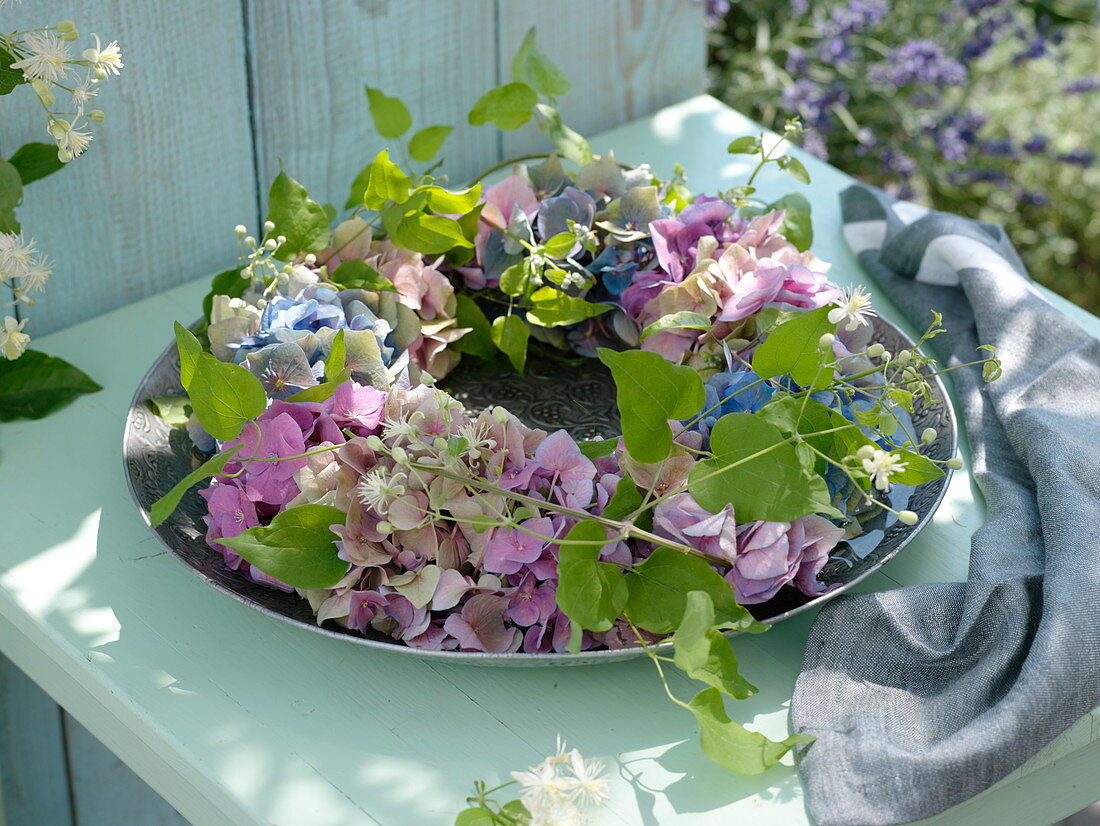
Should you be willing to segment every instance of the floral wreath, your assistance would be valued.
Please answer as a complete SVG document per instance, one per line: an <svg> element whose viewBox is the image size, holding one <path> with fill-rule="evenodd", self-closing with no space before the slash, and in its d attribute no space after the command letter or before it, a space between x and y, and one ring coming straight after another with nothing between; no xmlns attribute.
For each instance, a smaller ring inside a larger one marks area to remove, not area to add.
<svg viewBox="0 0 1100 826"><path fill-rule="evenodd" d="M920 453L938 434L910 432L909 417L918 398L933 404L929 379L936 369L918 347L941 331L938 314L914 348L893 354L870 342L874 311L862 290L840 291L812 251L808 201L796 195L768 204L753 199L755 175L770 162L808 181L799 161L758 137L735 140L729 151L759 156L747 184L713 195L691 196L681 169L668 181L593 154L547 102L529 106L559 149L537 165L516 164L504 180L455 192L396 163L383 151L357 176L349 203L354 215L330 228L333 214L284 172L271 185L268 221L258 239L239 226L243 263L215 277L198 330L175 325L186 401L156 400L210 457L151 509L154 526L167 517L190 487L206 479L207 544L245 577L307 598L317 618L423 649L539 653L644 646L663 677L663 659L708 685L686 707L699 718L708 755L733 769L757 772L799 740L774 743L729 721L721 699L752 694L721 632L767 630L743 606L766 602L786 587L817 597L830 588L817 578L836 543L859 534L868 516L884 512L909 525L917 515L884 502L892 484L918 485L943 475L942 464ZM578 444L567 432L531 429L500 405L474 415L437 384L463 359L483 369L522 371L533 349L563 358L598 358L614 377L623 436ZM494 89L475 105L470 118L506 128L516 85L534 92L546 72ZM392 133L396 100L369 89L378 131ZM755 738L759 754L731 756L713 738ZM676 660L658 655L652 644L672 636ZM520 53L544 62L530 35Z"/></svg>

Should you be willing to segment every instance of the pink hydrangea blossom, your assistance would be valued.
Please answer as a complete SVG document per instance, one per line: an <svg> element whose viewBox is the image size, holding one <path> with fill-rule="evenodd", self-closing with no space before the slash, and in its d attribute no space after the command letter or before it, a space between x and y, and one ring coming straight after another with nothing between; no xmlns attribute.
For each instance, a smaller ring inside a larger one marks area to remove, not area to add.
<svg viewBox="0 0 1100 826"><path fill-rule="evenodd" d="M463 606L460 613L448 615L444 623L444 629L457 640L462 650L500 653L518 648L521 641L517 630L506 626L503 615L508 608L508 599L502 596L480 594L470 597Z"/></svg>

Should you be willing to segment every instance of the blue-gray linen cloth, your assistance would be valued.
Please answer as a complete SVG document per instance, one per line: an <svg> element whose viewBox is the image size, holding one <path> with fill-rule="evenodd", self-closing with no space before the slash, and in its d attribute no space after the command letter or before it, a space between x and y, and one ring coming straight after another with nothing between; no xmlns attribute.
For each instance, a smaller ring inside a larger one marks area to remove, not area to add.
<svg viewBox="0 0 1100 826"><path fill-rule="evenodd" d="M846 239L877 284L922 330L930 319L929 307L942 312L947 331L931 344L940 360L954 366L982 357L978 344L995 344L1003 362L1004 376L986 385L977 366L952 373L972 449L972 474L988 506L985 524L973 535L968 582L919 585L880 593L838 597L823 609L812 627L791 710L793 729L817 737L798 759L811 814L821 826L884 826L930 817L977 794L1008 774L1100 701L1100 342L1061 313L1035 288L1002 228L893 201L879 191L856 185L841 194Z"/></svg>

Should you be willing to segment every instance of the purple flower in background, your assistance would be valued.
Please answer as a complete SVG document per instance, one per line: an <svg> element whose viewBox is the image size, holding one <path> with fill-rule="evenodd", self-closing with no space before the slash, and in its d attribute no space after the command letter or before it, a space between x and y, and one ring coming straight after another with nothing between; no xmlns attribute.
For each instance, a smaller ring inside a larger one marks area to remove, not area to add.
<svg viewBox="0 0 1100 826"><path fill-rule="evenodd" d="M802 141L802 147L807 153L824 161L828 161L829 157L826 140L820 132L814 131L809 131L804 134Z"/></svg>
<svg viewBox="0 0 1100 826"><path fill-rule="evenodd" d="M1034 134L1022 146L1024 151L1035 154L1043 153L1047 150L1049 141L1046 136L1039 134Z"/></svg>
<svg viewBox="0 0 1100 826"><path fill-rule="evenodd" d="M1007 139L999 139L995 140L981 141L980 146L981 151L987 156L1013 159L1017 157L1018 153L1011 140Z"/></svg>
<svg viewBox="0 0 1100 826"><path fill-rule="evenodd" d="M782 97L785 105L799 114L807 126L817 130L827 131L831 128L833 115L831 109L835 105L847 105L850 96L843 84L835 83L825 86L807 78L801 78L793 85L783 90Z"/></svg>
<svg viewBox="0 0 1100 826"><path fill-rule="evenodd" d="M731 6L730 0L702 0L705 4L705 10L707 26L713 28L719 24L730 10Z"/></svg>
<svg viewBox="0 0 1100 826"><path fill-rule="evenodd" d="M809 62L804 49L793 45L788 51L785 66L786 71L790 74L796 76L805 74L809 67Z"/></svg>
<svg viewBox="0 0 1100 826"><path fill-rule="evenodd" d="M917 39L895 48L891 49L885 61L872 65L869 69L869 77L875 82L899 89L914 84L920 84L940 88L961 85L967 80L967 70L960 62L948 56L941 45L929 39Z"/></svg>
<svg viewBox="0 0 1100 826"><path fill-rule="evenodd" d="M1039 207L1049 206L1051 202L1049 197L1045 193L1022 189L1017 192L1016 198L1018 202L1028 206Z"/></svg>
<svg viewBox="0 0 1100 826"><path fill-rule="evenodd" d="M1069 95L1086 93L1100 89L1100 77L1094 76L1088 76L1070 81L1064 84L1062 88L1063 93Z"/></svg>
<svg viewBox="0 0 1100 826"><path fill-rule="evenodd" d="M1079 148L1065 153L1058 154L1058 160L1064 163L1085 167L1091 166L1095 160L1095 155L1088 151Z"/></svg>
<svg viewBox="0 0 1100 826"><path fill-rule="evenodd" d="M1047 46L1049 41L1040 33L1030 40L1025 50L1016 55L1013 60L1013 64L1017 65L1026 61L1041 58L1048 54Z"/></svg>

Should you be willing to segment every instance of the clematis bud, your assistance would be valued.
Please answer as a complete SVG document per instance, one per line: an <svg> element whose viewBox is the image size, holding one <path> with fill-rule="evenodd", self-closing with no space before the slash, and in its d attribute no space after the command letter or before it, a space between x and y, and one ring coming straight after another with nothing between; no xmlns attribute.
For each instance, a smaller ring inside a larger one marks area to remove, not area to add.
<svg viewBox="0 0 1100 826"><path fill-rule="evenodd" d="M317 259L315 253L307 253L304 258L303 261L306 266L311 266L315 264Z"/></svg>
<svg viewBox="0 0 1100 826"><path fill-rule="evenodd" d="M921 443L926 445L934 442L938 435L937 429L930 427L924 430L921 435Z"/></svg>
<svg viewBox="0 0 1100 826"><path fill-rule="evenodd" d="M91 111L88 115L89 120L96 122L102 122L105 118L105 113L101 110L97 109Z"/></svg>
<svg viewBox="0 0 1100 826"><path fill-rule="evenodd" d="M239 224L235 227L234 232L238 238L243 238L247 233L247 228L243 225Z"/></svg>
<svg viewBox="0 0 1100 826"><path fill-rule="evenodd" d="M871 458L875 452L876 448L868 443L859 448L856 454L857 459L863 460Z"/></svg>
<svg viewBox="0 0 1100 826"><path fill-rule="evenodd" d="M898 518L903 524L911 526L916 524L918 520L918 517L916 513L910 510L903 510L898 513Z"/></svg>
<svg viewBox="0 0 1100 826"><path fill-rule="evenodd" d="M56 25L56 28L59 32L63 33L75 30L75 23L71 20L63 20Z"/></svg>
<svg viewBox="0 0 1100 826"><path fill-rule="evenodd" d="M956 470L963 468L963 461L959 457L954 457L946 461L946 466L951 469Z"/></svg>
<svg viewBox="0 0 1100 826"><path fill-rule="evenodd" d="M366 438L367 446L376 452L381 451L385 446L383 441L377 435L371 435Z"/></svg>
<svg viewBox="0 0 1100 826"><path fill-rule="evenodd" d="M79 32L75 27L67 31L61 32L61 39L66 42L75 42L79 37Z"/></svg>
<svg viewBox="0 0 1100 826"><path fill-rule="evenodd" d="M911 351L907 350L900 350L895 357L895 364L900 367L904 367L911 361L912 355Z"/></svg>
<svg viewBox="0 0 1100 826"><path fill-rule="evenodd" d="M818 347L823 350L830 350L833 346L835 342L835 335L829 333L825 333L819 338Z"/></svg>
<svg viewBox="0 0 1100 826"><path fill-rule="evenodd" d="M379 534L387 535L393 532L394 526L389 522L384 520L377 523L376 528Z"/></svg>
<svg viewBox="0 0 1100 826"><path fill-rule="evenodd" d="M269 233L275 229L275 224L269 220L264 223L263 227L265 233Z"/></svg>
<svg viewBox="0 0 1100 826"><path fill-rule="evenodd" d="M399 446L392 447L391 455L395 462L400 465L406 465L409 461L409 457L407 451L403 448Z"/></svg>
<svg viewBox="0 0 1100 826"><path fill-rule="evenodd" d="M30 81L31 86L41 101L46 107L50 107L56 103L56 98L45 81L35 78Z"/></svg>
<svg viewBox="0 0 1100 826"><path fill-rule="evenodd" d="M868 356L873 358L882 356L885 351L884 346L880 343L875 343L868 347L866 352Z"/></svg>
<svg viewBox="0 0 1100 826"><path fill-rule="evenodd" d="M62 140L71 127L68 122L59 119L55 119L50 121L48 129L51 136L55 138L55 140Z"/></svg>

